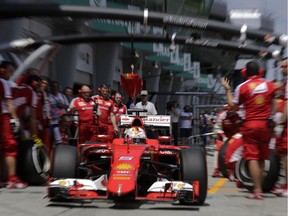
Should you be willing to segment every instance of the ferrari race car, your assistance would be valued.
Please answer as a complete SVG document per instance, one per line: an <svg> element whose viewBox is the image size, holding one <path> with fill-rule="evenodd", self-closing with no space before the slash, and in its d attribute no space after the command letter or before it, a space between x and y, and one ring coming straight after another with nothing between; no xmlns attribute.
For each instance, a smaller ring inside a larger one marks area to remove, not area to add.
<svg viewBox="0 0 288 216"><path fill-rule="evenodd" d="M140 110L135 110L132 114L120 116L120 120L119 127L122 131L120 136L111 142L105 141L105 136L99 135L99 141L79 144L78 147L69 145L60 145L55 148L54 154L52 160L51 179L48 184L48 196L52 201L67 200L83 200L104 199L116 201L129 200L178 201L183 204L204 204L207 194L207 167L205 151L201 146L175 146L160 144L158 138L150 138L146 136L148 130L156 131L165 128L169 131L171 123L170 116L161 115L153 116L142 116Z"/></svg>

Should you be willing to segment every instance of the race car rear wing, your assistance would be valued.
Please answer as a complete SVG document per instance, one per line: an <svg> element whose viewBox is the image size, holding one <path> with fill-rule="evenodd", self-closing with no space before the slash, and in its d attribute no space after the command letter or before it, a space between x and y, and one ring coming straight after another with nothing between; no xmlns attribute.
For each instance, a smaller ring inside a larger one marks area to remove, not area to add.
<svg viewBox="0 0 288 216"><path fill-rule="evenodd" d="M141 119L143 123L145 128L153 127L154 128L165 128L167 129L171 127L171 117L168 115L150 115L146 116L141 116ZM124 115L120 115L119 126L121 128L128 128L132 126L133 126L132 123L135 122L136 116ZM140 126L142 125L133 125L135 126Z"/></svg>

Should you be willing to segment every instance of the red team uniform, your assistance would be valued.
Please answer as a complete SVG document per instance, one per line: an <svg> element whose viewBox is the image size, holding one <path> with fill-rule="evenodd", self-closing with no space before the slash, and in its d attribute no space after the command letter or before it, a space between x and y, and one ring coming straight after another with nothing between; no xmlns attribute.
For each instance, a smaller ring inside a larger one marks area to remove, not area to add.
<svg viewBox="0 0 288 216"><path fill-rule="evenodd" d="M92 96L92 100L96 102L101 112L101 115L99 116L97 121L98 125L98 130L99 134L104 134L108 135L109 130L110 118L110 113L113 113L114 109L114 102L110 99L105 100L101 95L94 95L96 96Z"/></svg>
<svg viewBox="0 0 288 216"><path fill-rule="evenodd" d="M69 107L71 109L75 108L75 109L79 116L78 115L79 133L79 144L83 143L87 141L95 141L96 139L97 130L95 122L94 109L95 102L91 98L87 101L80 97L77 97L72 100Z"/></svg>
<svg viewBox="0 0 288 216"><path fill-rule="evenodd" d="M38 97L36 92L29 86L25 84L22 84L22 85L15 87L12 88L12 93L14 100L14 107L18 117L23 120L22 123L27 123L29 126L29 121L26 121L30 113L29 108L30 107L37 108L38 101ZM25 126L27 125L24 125L25 129L26 128Z"/></svg>
<svg viewBox="0 0 288 216"><path fill-rule="evenodd" d="M121 103L119 106L114 105L114 111L113 111L115 115L116 120L116 124L118 124L120 116L119 118L119 116L123 114L127 114L127 109L126 105L125 105Z"/></svg>
<svg viewBox="0 0 288 216"><path fill-rule="evenodd" d="M10 124L10 119L11 117L6 105L6 99L13 99L12 94L11 87L8 81L1 78L0 79L0 141L1 147L5 155L5 157L15 157L17 154L17 144L12 131Z"/></svg>
<svg viewBox="0 0 288 216"><path fill-rule="evenodd" d="M127 114L127 109L126 105L125 105L121 103L119 104L121 105L116 106L118 105L114 104L114 109L113 113L115 114L115 116L116 123L117 125L120 119L120 115ZM111 120L109 126L109 127L108 131L109 129L109 134L113 133L111 134L113 134L114 130Z"/></svg>
<svg viewBox="0 0 288 216"><path fill-rule="evenodd" d="M241 119L237 112L235 112L231 111L229 107L225 105L224 110L223 110L217 115L216 120L214 127L214 130L217 135L218 139L216 141L216 148L214 154L214 172L212 176L213 177L218 177L219 175L218 153L224 142L228 139L229 139L225 153L225 162L230 160L230 156L231 158L235 149L235 144L236 142L238 146L239 141L235 142L235 136L238 131L239 133L240 127ZM242 137L241 139L241 145L242 143Z"/></svg>
<svg viewBox="0 0 288 216"><path fill-rule="evenodd" d="M244 150L243 155L246 160L264 160L269 158L269 150L268 145L273 133L272 129L269 126L269 120L271 116L272 104L273 99L275 90L272 82L266 81L258 76L251 76L248 80L238 86L235 90L235 94L233 99L233 103L238 105L243 104L245 112L243 124L241 128L241 132L243 136L243 140Z"/></svg>
<svg viewBox="0 0 288 216"><path fill-rule="evenodd" d="M278 138L276 138L276 149L279 154L286 154L288 153L287 149L288 141L287 136L288 130L287 126L287 122L288 121L284 122L284 128L282 134L282 136ZM280 99L280 100L277 105L277 113L283 113L284 111L284 107L286 100L287 102L288 94L288 82L285 83L284 98Z"/></svg>
<svg viewBox="0 0 288 216"><path fill-rule="evenodd" d="M229 139L225 154L225 164L227 168L228 169L233 170L235 169L236 163L241 157L243 149L243 143L242 134L238 133L236 133Z"/></svg>

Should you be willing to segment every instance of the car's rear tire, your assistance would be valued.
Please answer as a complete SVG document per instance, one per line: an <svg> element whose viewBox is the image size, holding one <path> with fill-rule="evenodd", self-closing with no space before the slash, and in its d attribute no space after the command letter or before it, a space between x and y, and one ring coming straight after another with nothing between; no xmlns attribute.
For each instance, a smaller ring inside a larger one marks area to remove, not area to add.
<svg viewBox="0 0 288 216"><path fill-rule="evenodd" d="M265 168L266 174L264 178L263 186L262 188L263 192L267 192L271 191L278 179L280 170L280 163L279 158L275 150L271 150L270 155L270 159L266 161L265 162ZM246 161L243 157L237 161L235 171L237 179L242 183L243 187L250 191L252 191L254 187L254 183L252 181L248 168L248 161Z"/></svg>
<svg viewBox="0 0 288 216"><path fill-rule="evenodd" d="M40 147L31 140L25 140L27 141L20 142L18 147L17 166L17 174L22 180L26 182L30 185L41 185L45 184L49 180L50 172L50 157L48 152L45 147L46 146L40 146Z"/></svg>
<svg viewBox="0 0 288 216"><path fill-rule="evenodd" d="M53 153L52 162L52 169L51 173L52 177L57 178L76 178L77 176L78 155L77 147L68 145L61 145L61 144L56 146Z"/></svg>
<svg viewBox="0 0 288 216"><path fill-rule="evenodd" d="M207 165L205 152L202 147L201 147L195 146L197 147L192 147L188 149L182 149L180 153L180 170L181 180L185 182L191 183L195 181L199 181L199 196L197 199L197 203L201 205L204 204L205 200L206 200L208 183L207 176ZM185 203L185 201L180 199L180 203Z"/></svg>

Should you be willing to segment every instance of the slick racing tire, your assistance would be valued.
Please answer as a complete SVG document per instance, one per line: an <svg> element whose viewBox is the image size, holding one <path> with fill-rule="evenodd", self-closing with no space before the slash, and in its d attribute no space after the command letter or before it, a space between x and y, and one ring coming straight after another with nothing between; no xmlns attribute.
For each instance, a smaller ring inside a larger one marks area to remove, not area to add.
<svg viewBox="0 0 288 216"><path fill-rule="evenodd" d="M202 147L195 146L194 148L193 146L188 149L182 149L180 153L180 180L191 184L195 181L199 181L199 195L197 198L197 204L202 205L203 205L206 199L207 193L208 182L207 177L207 165L205 152ZM180 203L184 204L187 203L184 199L182 201L180 198Z"/></svg>
<svg viewBox="0 0 288 216"><path fill-rule="evenodd" d="M226 140L220 148L218 156L218 161L219 169L224 178L229 178L229 175L226 164L225 163L225 158L226 150L229 142L229 138L228 140Z"/></svg>
<svg viewBox="0 0 288 216"><path fill-rule="evenodd" d="M269 192L274 186L278 179L280 170L280 163L279 158L275 150L271 150L270 155L270 159L265 161L265 175L262 189L264 193L265 192ZM241 159L237 161L235 171L237 179L238 179L247 190L252 191L254 187L254 183L252 181L248 168L248 162L242 157Z"/></svg>
<svg viewBox="0 0 288 216"><path fill-rule="evenodd" d="M52 167L51 176L54 178L76 178L77 176L77 168L78 156L77 147L68 145L63 145L61 144L56 146L53 153L52 162Z"/></svg>
<svg viewBox="0 0 288 216"><path fill-rule="evenodd" d="M49 154L45 147L46 146L40 146L40 147L31 140L27 140L19 143L17 161L17 173L19 177L30 185L41 185L45 184L49 180L50 170L50 159Z"/></svg>

